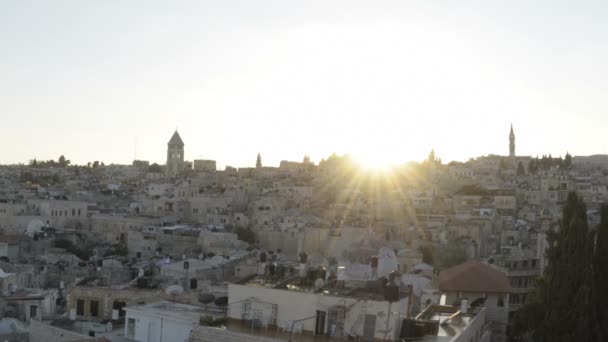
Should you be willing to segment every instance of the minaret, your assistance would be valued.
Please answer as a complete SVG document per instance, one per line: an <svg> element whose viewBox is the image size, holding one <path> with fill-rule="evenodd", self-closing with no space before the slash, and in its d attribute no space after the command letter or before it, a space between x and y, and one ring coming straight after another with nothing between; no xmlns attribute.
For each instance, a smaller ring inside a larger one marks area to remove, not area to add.
<svg viewBox="0 0 608 342"><path fill-rule="evenodd" d="M174 177L182 171L184 167L184 144L179 134L176 130L168 143L167 156L166 171L167 177Z"/></svg>
<svg viewBox="0 0 608 342"><path fill-rule="evenodd" d="M511 125L511 126L509 138L509 156L511 157L515 157L515 137L512 124Z"/></svg>

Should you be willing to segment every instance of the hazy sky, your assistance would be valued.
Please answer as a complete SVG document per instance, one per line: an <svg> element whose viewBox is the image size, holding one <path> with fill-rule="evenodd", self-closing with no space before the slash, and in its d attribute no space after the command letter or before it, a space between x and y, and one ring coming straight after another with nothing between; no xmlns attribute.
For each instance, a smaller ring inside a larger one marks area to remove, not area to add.
<svg viewBox="0 0 608 342"><path fill-rule="evenodd" d="M360 159L380 163L423 159L433 147L444 161L458 160L489 153L508 154L508 124L514 123L519 155L608 153L608 2L604 1L385 1L284 1L150 1L48 1L4 0L0 6L0 163L27 162L31 158L55 159L61 154L78 163L94 160L130 164L137 150L137 158L165 163L167 142L176 127L186 143L186 159L217 159L218 165L252 166L259 151L266 165L278 165L280 160L301 160L306 153L316 162L334 152L351 154Z"/></svg>

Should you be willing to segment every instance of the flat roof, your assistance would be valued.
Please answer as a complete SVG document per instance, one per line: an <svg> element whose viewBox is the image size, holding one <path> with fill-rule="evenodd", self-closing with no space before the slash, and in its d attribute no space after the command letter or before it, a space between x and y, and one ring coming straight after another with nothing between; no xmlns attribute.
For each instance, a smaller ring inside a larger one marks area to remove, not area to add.
<svg viewBox="0 0 608 342"><path fill-rule="evenodd" d="M385 301L383 290L371 281L343 281L341 286L334 284L330 286L327 284L317 289L314 284L307 282L305 278L295 277L280 279L262 276L255 276L237 285L243 285L251 287L275 289L295 292L316 293L334 296L356 298L364 298L370 300L381 301ZM398 300L401 300L409 295L400 291Z"/></svg>
<svg viewBox="0 0 608 342"><path fill-rule="evenodd" d="M128 313L137 313L149 316L161 317L165 319L170 319L183 322L190 322L198 324L199 321L202 314L210 314L202 307L188 304L178 303L167 301L159 301L159 302L126 307L125 310Z"/></svg>

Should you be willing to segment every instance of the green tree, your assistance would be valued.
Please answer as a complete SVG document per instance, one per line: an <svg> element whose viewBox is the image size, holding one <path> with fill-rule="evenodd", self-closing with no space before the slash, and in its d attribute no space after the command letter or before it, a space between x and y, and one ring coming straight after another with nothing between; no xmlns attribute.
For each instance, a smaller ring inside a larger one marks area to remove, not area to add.
<svg viewBox="0 0 608 342"><path fill-rule="evenodd" d="M568 152L565 156L563 165L564 165L565 168L570 168L572 164L572 157Z"/></svg>
<svg viewBox="0 0 608 342"><path fill-rule="evenodd" d="M598 340L595 336L592 311L589 306L591 295L593 247L593 235L588 228L586 206L580 197L574 193L570 193L563 208L562 218L558 231L548 231L549 246L546 252L548 263L543 276L539 281L537 294L534 302L525 306L515 319L517 337L521 337L527 334L531 334L535 341L593 341Z"/></svg>
<svg viewBox="0 0 608 342"><path fill-rule="evenodd" d="M535 174L537 173L538 165L535 159L530 159L528 163L528 172L531 174Z"/></svg>
<svg viewBox="0 0 608 342"><path fill-rule="evenodd" d="M422 245L418 248L422 255L422 262L430 265L435 266L437 265L436 256L435 250L433 246L429 244L425 245Z"/></svg>
<svg viewBox="0 0 608 342"><path fill-rule="evenodd" d="M525 170L523 165L521 161L518 163L517 170L517 176L521 176L525 175Z"/></svg>
<svg viewBox="0 0 608 342"><path fill-rule="evenodd" d="M70 162L63 156L65 155L61 155L58 160L58 164L60 167L64 167L68 165Z"/></svg>
<svg viewBox="0 0 608 342"><path fill-rule="evenodd" d="M499 162L499 167L498 165L499 171L505 170L507 167L506 163L504 158L501 158Z"/></svg>
<svg viewBox="0 0 608 342"><path fill-rule="evenodd" d="M160 165L156 163L152 163L148 168L148 172L155 173L161 173L162 170Z"/></svg>
<svg viewBox="0 0 608 342"><path fill-rule="evenodd" d="M608 301L608 276L605 271L608 270L608 205L604 204L601 209L601 220L596 232L595 245L593 259L593 273L592 296L593 314L594 318L592 322L595 329L594 330L598 339L604 341L608 339L608 312L606 312Z"/></svg>
<svg viewBox="0 0 608 342"><path fill-rule="evenodd" d="M236 231L238 239L249 243L250 244L255 244L256 237L254 232L250 229L248 228L238 227Z"/></svg>

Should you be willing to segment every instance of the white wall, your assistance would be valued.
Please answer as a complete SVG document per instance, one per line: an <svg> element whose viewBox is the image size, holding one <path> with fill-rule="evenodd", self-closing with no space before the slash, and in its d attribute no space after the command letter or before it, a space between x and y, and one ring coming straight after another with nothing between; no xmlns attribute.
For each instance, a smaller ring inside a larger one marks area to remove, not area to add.
<svg viewBox="0 0 608 342"><path fill-rule="evenodd" d="M230 303L237 303L230 306L229 317L240 320L242 311L242 302L253 297L259 301L278 305L277 320L297 320L314 316L317 310L326 311L332 306L343 305L350 308L346 314L344 325L344 334L362 334L365 314L376 315L376 327L375 338L384 338L384 331L387 321L388 302L383 301L363 300L356 298L341 297L326 295L321 293L303 292L246 286L246 285L229 284L229 293ZM403 315L407 309L407 297L400 301L392 304L389 328L391 332L386 336L391 339L400 328L397 324L395 312ZM303 321L303 330L314 332L315 328L315 318ZM270 315L271 306L267 306L263 316ZM326 329L329 328L326 323Z"/></svg>
<svg viewBox="0 0 608 342"><path fill-rule="evenodd" d="M128 325L129 319L135 319L135 341L146 342L177 342L188 341L194 325L193 323L180 322L164 317L144 314L137 312L131 312L127 309L125 329L125 336L128 336Z"/></svg>

